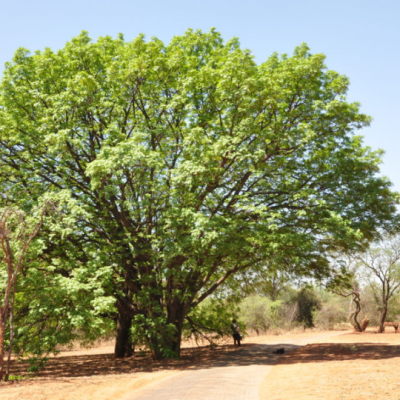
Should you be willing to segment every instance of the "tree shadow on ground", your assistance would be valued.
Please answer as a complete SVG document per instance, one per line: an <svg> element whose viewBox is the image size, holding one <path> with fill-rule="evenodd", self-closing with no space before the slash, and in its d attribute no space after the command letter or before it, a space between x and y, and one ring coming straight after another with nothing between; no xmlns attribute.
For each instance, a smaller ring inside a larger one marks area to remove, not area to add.
<svg viewBox="0 0 400 400"><path fill-rule="evenodd" d="M23 377L33 376L36 378L59 378L107 375L129 374L137 372L150 372L164 370L182 370L209 362L210 360L222 358L231 352L235 352L241 349L230 345L212 347L207 346L192 348L184 348L181 352L181 357L178 361L173 359L160 361L154 361L148 352L140 352L129 358L119 359L115 358L112 353L102 354L60 355L49 358L44 368L33 374L28 373L29 363L26 361L21 362L16 360L12 360L10 368L10 374Z"/></svg>
<svg viewBox="0 0 400 400"><path fill-rule="evenodd" d="M389 345L373 343L321 343L317 344L312 344L300 347L293 352L283 356L279 363L283 364L310 363L333 361L369 360L382 360L400 357L400 346L396 345Z"/></svg>
<svg viewBox="0 0 400 400"><path fill-rule="evenodd" d="M258 365L290 364L303 363L314 363L330 361L367 360L382 360L396 357L400 357L400 346L371 343L348 343L344 344L332 343L323 343L300 346L284 343L271 345L261 344L244 344L240 348L229 345L214 347L203 347L182 349L181 359L175 360L153 361L149 354L142 353L143 357L137 355L124 359L117 359L111 354L106 354L59 356L49 359L45 367L34 375L39 378L60 378L118 374L131 374L137 372L150 372L162 370L195 370L226 367ZM15 375L27 376L27 363L20 363L13 361L10 372ZM273 354L274 349L285 347L285 355Z"/></svg>
<svg viewBox="0 0 400 400"><path fill-rule="evenodd" d="M382 360L391 358L400 357L400 346L371 343L348 343L344 344L332 343L327 343L311 344L304 346L300 346L284 343L279 344L269 345L260 344L256 345L245 346L237 352L227 354L220 358L215 359L211 359L204 363L190 367L188 369L198 369L237 366L264 365L274 365L279 362L281 364L314 363L332 361L367 360ZM274 354L273 351L279 348L285 348L285 354Z"/></svg>

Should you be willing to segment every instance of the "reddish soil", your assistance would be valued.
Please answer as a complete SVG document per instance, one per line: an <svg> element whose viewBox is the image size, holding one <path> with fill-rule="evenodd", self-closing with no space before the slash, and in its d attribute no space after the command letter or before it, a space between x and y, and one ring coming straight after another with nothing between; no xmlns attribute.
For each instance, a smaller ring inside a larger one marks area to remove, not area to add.
<svg viewBox="0 0 400 400"><path fill-rule="evenodd" d="M398 376L398 367L400 360L400 334L396 334L391 330L382 334L377 334L373 329L367 332L347 334L302 347L281 356L279 362L267 376L260 390L260 400L268 400L307 400L311 399L320 400L353 400L357 399L372 400L383 398L390 400L400 400L400 382Z"/></svg>
<svg viewBox="0 0 400 400"><path fill-rule="evenodd" d="M377 334L371 330L361 334L356 333L346 334L327 339L321 338L319 342L292 350L279 357L277 365L273 366L260 389L260 400L309 400L353 400L357 399L370 400L383 397L390 400L400 400L400 386L397 369L400 361L400 334L396 334L391 330L383 334ZM159 362L155 362L146 354L138 354L128 359L115 359L112 354L113 347L105 345L88 350L68 351L50 359L45 368L34 376L27 375L27 364L15 362L12 366L11 374L23 380L0 384L0 400L118 400L137 389L185 369L206 367L213 360L239 348L227 344L216 347L188 347L182 350L182 359ZM312 333L297 334L246 338L244 345L249 346L253 343L270 343L305 336L310 337Z"/></svg>
<svg viewBox="0 0 400 400"><path fill-rule="evenodd" d="M7 400L116 400L133 391L155 381L162 379L180 371L206 363L238 348L231 345L224 345L216 347L193 347L193 343L188 345L182 349L180 360L153 361L148 353L138 353L132 357L125 359L114 359L112 345L103 345L89 350L67 351L49 359L45 367L39 372L33 375L28 373L28 364L13 361L9 373L20 380L0 383L0 400Z"/></svg>

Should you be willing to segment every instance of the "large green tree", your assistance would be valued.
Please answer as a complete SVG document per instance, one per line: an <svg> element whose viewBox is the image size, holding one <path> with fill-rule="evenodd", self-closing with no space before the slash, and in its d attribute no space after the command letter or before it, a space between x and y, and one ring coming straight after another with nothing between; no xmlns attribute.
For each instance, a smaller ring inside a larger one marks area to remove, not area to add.
<svg viewBox="0 0 400 400"><path fill-rule="evenodd" d="M214 29L208 33L189 31L165 45L158 39L146 41L142 35L131 42L104 37L93 43L85 32L56 52L49 49L32 54L21 48L6 66L0 91L0 184L10 200L27 209L44 193L62 193L74 202L75 229L67 234L50 234L41 261L55 266L54 273L75 277L74 269L92 274L101 269L107 278L102 294L114 297L117 316L116 356L127 354L132 321L157 358L179 354L183 320L194 308L237 272L280 257L299 274L323 275L329 270L324 251L343 246L352 246L372 237L378 228L394 223L396 197L387 180L377 175L380 154L362 146L362 139L352 133L370 122L369 117L360 113L358 104L345 102L349 79L325 68L323 54L312 55L304 44L296 49L292 57L274 55L258 66L250 51L241 49L236 38L225 43Z"/></svg>

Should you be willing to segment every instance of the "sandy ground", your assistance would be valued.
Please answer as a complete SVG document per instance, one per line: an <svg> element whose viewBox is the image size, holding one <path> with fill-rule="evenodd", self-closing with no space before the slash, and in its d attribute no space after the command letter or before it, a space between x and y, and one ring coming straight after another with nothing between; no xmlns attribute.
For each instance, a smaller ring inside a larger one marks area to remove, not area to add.
<svg viewBox="0 0 400 400"><path fill-rule="evenodd" d="M400 400L400 381L398 377L398 368L400 360L400 333L396 334L391 330L379 335L372 329L364 333L353 333L343 335L299 348L282 356L279 362L266 377L260 389L260 400L287 400L291 399L302 400L314 399L323 400L368 400L384 398L390 400Z"/></svg>
<svg viewBox="0 0 400 400"><path fill-rule="evenodd" d="M260 400L308 399L329 400L377 399L383 396L390 400L400 399L400 386L397 369L400 359L400 335L390 331L383 334L377 334L372 330L361 334L353 333L327 339L322 339L317 343L298 348L280 356L278 363L267 376L260 389ZM238 349L230 344L225 344L215 348L205 347L197 348L187 344L183 350L181 360L172 360L160 362L153 362L148 355L139 354L128 359L116 360L112 355L113 347L107 343L89 350L66 351L49 360L46 367L35 377L27 377L25 364L14 363L11 374L25 378L21 381L0 384L0 400L118 400L137 389L186 369L206 365L208 361ZM262 336L246 338L245 343L261 343L266 344L293 338L310 337L313 333L305 332L299 334Z"/></svg>

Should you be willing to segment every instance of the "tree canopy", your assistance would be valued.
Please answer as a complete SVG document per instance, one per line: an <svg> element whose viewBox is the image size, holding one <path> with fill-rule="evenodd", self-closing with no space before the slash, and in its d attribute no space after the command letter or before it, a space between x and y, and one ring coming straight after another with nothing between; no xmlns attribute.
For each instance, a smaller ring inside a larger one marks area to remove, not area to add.
<svg viewBox="0 0 400 400"><path fill-rule="evenodd" d="M69 213L75 229L48 229L40 262L53 267L53 272L66 278L97 279L103 299L113 299L103 311L117 314L117 356L124 356L132 321L157 358L179 354L182 325L186 316L230 277L243 270L261 265L269 258L299 274L323 276L330 272L326 252L334 248L353 247L374 237L379 229L397 224L396 207L398 195L390 190L390 181L378 175L381 152L366 148L354 131L369 124L370 118L359 111L359 104L346 102L348 78L326 68L323 54L312 55L306 45L296 48L292 56L274 54L258 65L250 51L241 49L237 38L224 43L219 33L188 30L184 35L174 37L168 46L155 38L148 41L141 35L129 43L122 38L101 37L94 43L85 31L56 52L49 49L32 53L20 48L6 67L0 89L0 182L9 202L27 210L45 194L63 198L65 211Z"/></svg>

